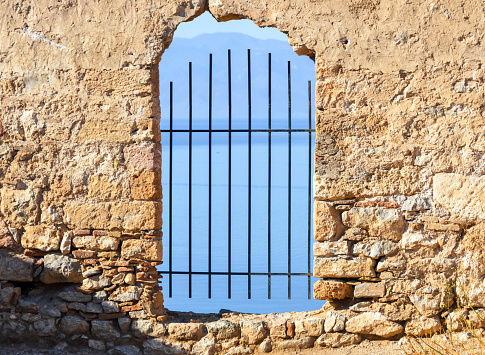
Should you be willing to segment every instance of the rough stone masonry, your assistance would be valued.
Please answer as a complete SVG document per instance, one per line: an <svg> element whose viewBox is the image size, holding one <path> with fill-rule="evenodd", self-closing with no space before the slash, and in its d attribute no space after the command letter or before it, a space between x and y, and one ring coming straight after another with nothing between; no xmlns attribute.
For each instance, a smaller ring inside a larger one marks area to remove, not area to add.
<svg viewBox="0 0 485 355"><path fill-rule="evenodd" d="M477 327L484 327L485 291L485 207L484 52L485 10L480 0L393 1L377 0L183 0L97 1L63 0L5 0L0 5L0 343L32 342L40 346L82 346L112 354L192 353L198 354L267 352L312 347L337 347L367 339L398 339L406 334L422 336L446 328L458 331L464 318ZM220 21L248 18L260 26L272 26L287 34L296 53L315 58L317 126L314 184L315 274L314 298L330 301L316 314L256 316L216 319L200 317L178 318L165 311L156 267L162 260L160 108L158 86L158 64L178 25L199 15L208 10Z"/></svg>

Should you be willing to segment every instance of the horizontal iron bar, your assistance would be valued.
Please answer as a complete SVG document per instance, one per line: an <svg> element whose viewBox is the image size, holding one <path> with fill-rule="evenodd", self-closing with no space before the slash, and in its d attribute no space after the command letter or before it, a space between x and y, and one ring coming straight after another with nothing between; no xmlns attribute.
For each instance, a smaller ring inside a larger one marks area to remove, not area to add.
<svg viewBox="0 0 485 355"><path fill-rule="evenodd" d="M159 130L163 133L190 133L188 132L197 133L255 133L287 133L292 132L290 133L307 132L305 133L311 132L315 132L315 129L250 129L252 130L246 129L233 129L229 130L225 129L191 129L193 130L185 129L178 130Z"/></svg>
<svg viewBox="0 0 485 355"><path fill-rule="evenodd" d="M231 271L231 275L240 276L246 276L250 275L255 276L270 276L268 275L275 276L311 276L314 274L310 273L268 273L269 272L264 273L250 272L252 273L242 272L235 272ZM183 275L187 275L190 273L187 271L158 271L159 274L172 274ZM209 275L209 272L199 271L200 272L192 271L191 274L194 275ZM228 275L230 272L219 272L211 271L211 275Z"/></svg>

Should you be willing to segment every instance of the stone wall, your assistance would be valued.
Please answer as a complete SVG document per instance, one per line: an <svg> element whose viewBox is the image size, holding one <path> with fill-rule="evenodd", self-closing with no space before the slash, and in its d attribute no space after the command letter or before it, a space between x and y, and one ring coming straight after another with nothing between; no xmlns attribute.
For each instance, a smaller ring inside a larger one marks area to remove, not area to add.
<svg viewBox="0 0 485 355"><path fill-rule="evenodd" d="M483 252L485 208L485 169L483 36L485 15L479 0L408 1L348 0L318 2L313 0L116 1L106 2L60 0L20 1L6 0L0 6L0 339L4 342L25 341L25 333L40 344L90 344L93 349L116 351L117 343L142 349L144 336L159 346L182 340L181 350L197 352L196 341L218 339L206 326L198 326L195 338L176 337L171 332L155 267L162 261L160 158L158 63L178 24L209 10L219 21L248 18L261 26L273 26L287 34L295 52L315 58L317 81L316 93L315 214L315 276L320 277L314 288L314 298L330 300L311 334L297 331L284 340L331 346L364 337L398 338L404 334L434 333L455 319L475 316L468 309L485 307ZM244 325L239 324L232 344L253 351L268 339L277 346L282 340L271 334L272 321L264 320L265 336L250 344L242 338ZM209 351L230 351L222 345ZM138 333L137 322L145 326L143 333Z"/></svg>

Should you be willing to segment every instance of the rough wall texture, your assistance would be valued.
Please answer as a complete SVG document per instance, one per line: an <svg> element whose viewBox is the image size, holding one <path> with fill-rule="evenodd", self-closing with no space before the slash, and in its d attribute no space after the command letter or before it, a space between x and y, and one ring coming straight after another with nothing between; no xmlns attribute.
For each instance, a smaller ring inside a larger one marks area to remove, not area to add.
<svg viewBox="0 0 485 355"><path fill-rule="evenodd" d="M316 346L338 346L368 336L387 337L434 332L460 315L452 307L485 307L483 252L485 205L485 165L483 35L485 31L485 14L481 1L456 1L303 0L295 1L257 0L169 1L19 1L7 0L0 3L0 330L0 338L19 342L27 332L47 342L88 342L94 348L113 347L112 339L130 332L141 339L148 336L144 350L147 354L176 341L186 343L172 351L204 352L193 344L232 339L229 348L211 346L208 353L243 346L251 350L268 339L276 343L284 338L262 329L277 328L273 323L237 325L232 335L219 337L209 326L187 326L180 337L161 323L166 319L155 267L161 260L160 114L157 65L178 24L208 10L221 21L248 17L261 26L274 26L286 33L297 54L315 57L317 78L316 99L317 137L315 159L315 275L322 279L315 284L314 297L329 300L330 311L309 325L317 330L290 333L300 347L312 346L319 335L326 336Z"/></svg>

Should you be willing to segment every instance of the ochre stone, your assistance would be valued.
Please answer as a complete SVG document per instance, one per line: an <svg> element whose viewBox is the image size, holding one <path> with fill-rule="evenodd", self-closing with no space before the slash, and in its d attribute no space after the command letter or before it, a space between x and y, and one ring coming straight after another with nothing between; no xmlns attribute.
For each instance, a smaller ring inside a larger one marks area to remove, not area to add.
<svg viewBox="0 0 485 355"><path fill-rule="evenodd" d="M161 186L161 174L157 171L144 170L140 174L136 174L132 176L131 181L131 198L135 200L157 200L161 199L162 195Z"/></svg>
<svg viewBox="0 0 485 355"><path fill-rule="evenodd" d="M52 251L59 250L59 246L61 241L61 235L60 231L51 228L47 228L43 226L25 226L25 232L22 236L21 243L24 248L41 250L44 251Z"/></svg>
<svg viewBox="0 0 485 355"><path fill-rule="evenodd" d="M334 207L329 203L321 201L314 201L314 212L313 216L314 224L314 239L321 242L326 241L331 241L335 240L342 234L344 230L344 226L342 224L340 216Z"/></svg>
<svg viewBox="0 0 485 355"><path fill-rule="evenodd" d="M162 260L163 252L163 247L161 241L151 241L143 240L132 239L126 240L122 243L122 256L127 259L134 258L138 258L146 260L154 261L158 261Z"/></svg>
<svg viewBox="0 0 485 355"><path fill-rule="evenodd" d="M373 259L362 257L357 257L345 259L337 257L323 258L325 257L314 257L314 270L313 275L318 278L349 278L372 277L376 277L374 269L375 263Z"/></svg>
<svg viewBox="0 0 485 355"><path fill-rule="evenodd" d="M318 280L314 285L313 291L313 295L314 299L325 300L353 298L353 290L352 286L342 281L338 280Z"/></svg>

